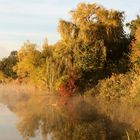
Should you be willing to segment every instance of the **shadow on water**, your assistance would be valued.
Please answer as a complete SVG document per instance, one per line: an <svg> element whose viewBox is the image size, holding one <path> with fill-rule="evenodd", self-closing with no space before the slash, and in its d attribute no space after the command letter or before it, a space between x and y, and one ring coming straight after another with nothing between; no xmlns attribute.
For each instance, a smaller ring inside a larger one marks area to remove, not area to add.
<svg viewBox="0 0 140 140"><path fill-rule="evenodd" d="M129 123L124 122L120 122L117 120L112 120L111 117L104 113L98 109L98 104L93 101L91 101L95 103L91 104L81 97L68 97L62 98L54 96L33 95L27 98L23 96L23 100L19 99L14 101L13 105L5 100L3 100L3 103L7 104L11 111L15 113L18 117L17 128L22 136L25 140L29 140L29 139L41 134L42 140L75 140L140 140L140 135L139 131L134 129Z"/></svg>

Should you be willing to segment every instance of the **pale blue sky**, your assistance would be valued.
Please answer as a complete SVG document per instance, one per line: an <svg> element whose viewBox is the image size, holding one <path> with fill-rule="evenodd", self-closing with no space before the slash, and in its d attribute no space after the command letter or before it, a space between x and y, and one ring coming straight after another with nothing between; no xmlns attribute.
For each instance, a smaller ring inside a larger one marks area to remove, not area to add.
<svg viewBox="0 0 140 140"><path fill-rule="evenodd" d="M123 11L125 11L126 15L126 21L130 21L131 19L135 18L137 14L140 14L140 0L0 0L0 58L1 58L6 55L12 50L19 49L23 43L27 40L37 43L39 46L47 36L48 39L50 44L56 42L59 38L59 33L58 35L57 28L58 22L60 18L66 19L70 19L69 11L75 8L78 3L83 2L88 2L93 3L95 2L102 5L107 8L111 8Z"/></svg>

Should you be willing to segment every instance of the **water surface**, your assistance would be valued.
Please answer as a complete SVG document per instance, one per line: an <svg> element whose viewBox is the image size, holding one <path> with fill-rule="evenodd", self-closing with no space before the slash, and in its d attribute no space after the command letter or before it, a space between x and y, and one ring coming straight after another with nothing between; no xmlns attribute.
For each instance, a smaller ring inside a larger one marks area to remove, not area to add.
<svg viewBox="0 0 140 140"><path fill-rule="evenodd" d="M0 140L18 140L22 139L22 138L19 133L17 129L16 128L16 119L17 121L16 115L9 110L5 105L0 105Z"/></svg>
<svg viewBox="0 0 140 140"><path fill-rule="evenodd" d="M60 97L52 95L38 94L24 94L20 91L19 93L13 94L1 94L0 97L0 140L126 140L130 139L135 140L140 140L140 135L139 131L140 127L139 123L139 108L128 109L126 106L117 103L115 104L108 103L102 104L94 99L81 97Z"/></svg>

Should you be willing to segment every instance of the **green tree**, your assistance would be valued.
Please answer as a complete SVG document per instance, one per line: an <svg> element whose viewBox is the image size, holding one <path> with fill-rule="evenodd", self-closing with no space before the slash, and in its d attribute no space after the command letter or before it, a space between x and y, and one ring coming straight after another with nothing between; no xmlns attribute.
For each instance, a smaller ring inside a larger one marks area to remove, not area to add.
<svg viewBox="0 0 140 140"><path fill-rule="evenodd" d="M3 58L0 62L0 72L1 70L6 77L16 78L17 76L15 72L14 73L13 68L17 63L18 62L17 55L17 51L12 51L8 57Z"/></svg>

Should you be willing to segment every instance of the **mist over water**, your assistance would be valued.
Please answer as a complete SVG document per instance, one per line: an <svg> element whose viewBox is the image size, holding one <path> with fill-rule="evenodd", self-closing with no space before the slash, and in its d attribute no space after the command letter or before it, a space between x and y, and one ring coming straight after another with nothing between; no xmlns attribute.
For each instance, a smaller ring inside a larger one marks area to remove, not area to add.
<svg viewBox="0 0 140 140"><path fill-rule="evenodd" d="M118 102L100 101L92 97L84 97L80 96L76 97L61 97L51 94L45 94L45 92L36 91L33 89L21 86L16 87L10 86L0 86L0 139L7 140L18 140L22 139L29 140L88 140L126 140L130 139L139 140L140 138L140 120L139 122L140 114L140 107L132 107L126 104Z"/></svg>

